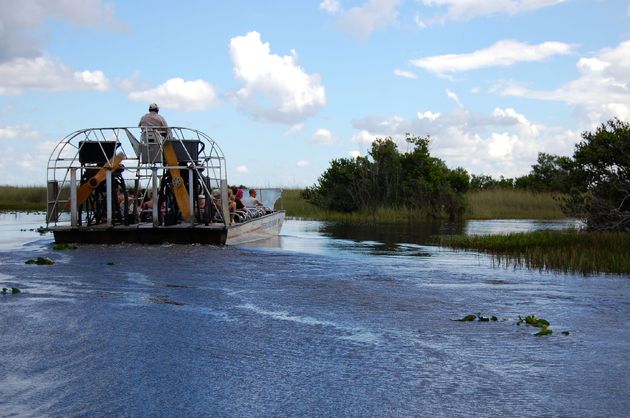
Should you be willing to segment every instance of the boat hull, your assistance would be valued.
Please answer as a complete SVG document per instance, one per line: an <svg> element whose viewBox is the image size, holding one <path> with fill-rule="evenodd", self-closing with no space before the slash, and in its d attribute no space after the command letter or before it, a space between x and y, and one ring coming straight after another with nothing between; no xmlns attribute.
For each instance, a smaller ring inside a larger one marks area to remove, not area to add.
<svg viewBox="0 0 630 418"><path fill-rule="evenodd" d="M50 228L53 233L56 243L116 244L123 243L158 244L164 243L187 244L195 243L217 245L235 245L278 236L284 220L285 215L284 211L279 211L232 225L227 228L220 224L210 225L196 225L192 226L183 224L165 227L156 227L152 225L118 225L110 227L103 225L73 228L69 226L59 226Z"/></svg>
<svg viewBox="0 0 630 418"><path fill-rule="evenodd" d="M278 211L240 223L235 224L228 226L226 245L237 245L269 238L279 235L281 229L284 221L285 215L285 211Z"/></svg>
<svg viewBox="0 0 630 418"><path fill-rule="evenodd" d="M221 245L225 243L227 235L227 230L223 227L196 225L194 227L186 226L158 227L145 227L136 225L128 226L121 225L112 227L100 226L75 228L67 227L55 227L51 228L56 243L78 243L101 244L135 243L148 244L174 243L179 244L188 244L192 243Z"/></svg>

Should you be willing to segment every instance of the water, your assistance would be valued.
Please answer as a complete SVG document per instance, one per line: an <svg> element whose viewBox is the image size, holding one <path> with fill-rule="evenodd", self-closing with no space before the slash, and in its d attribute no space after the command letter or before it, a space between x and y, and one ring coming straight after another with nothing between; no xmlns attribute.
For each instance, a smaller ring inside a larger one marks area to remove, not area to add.
<svg viewBox="0 0 630 418"><path fill-rule="evenodd" d="M73 251L52 251L51 238L29 230L42 224L34 215L0 215L3 246L0 252L0 284L19 287L23 293L0 295L0 415L35 416L119 415L194 416L626 416L630 406L630 320L630 281L628 277L563 275L522 269L493 267L489 257L471 252L456 252L429 246L426 234L495 231L497 222L432 225L417 231L350 228L317 222L287 221L280 238L245 247L100 245L84 245ZM535 337L533 328L516 325L516 318L530 314L548 319L555 333L548 337ZM567 226L521 222L500 223L504 231ZM452 320L476 312L499 317L498 322L457 322ZM47 255L57 261L53 266L24 265L26 259Z"/></svg>

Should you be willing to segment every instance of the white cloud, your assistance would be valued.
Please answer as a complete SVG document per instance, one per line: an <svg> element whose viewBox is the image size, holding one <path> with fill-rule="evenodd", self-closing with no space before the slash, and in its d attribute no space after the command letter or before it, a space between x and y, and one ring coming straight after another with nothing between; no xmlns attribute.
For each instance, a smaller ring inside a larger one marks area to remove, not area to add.
<svg viewBox="0 0 630 418"><path fill-rule="evenodd" d="M348 153L350 157L354 159L359 157L363 154L358 150L352 150Z"/></svg>
<svg viewBox="0 0 630 418"><path fill-rule="evenodd" d="M0 1L0 62L9 61L16 58L33 58L43 55L40 38L45 21L52 18L78 26L98 26L112 30L126 29L126 25L119 21L115 16L114 4L98 0L21 0L19 1Z"/></svg>
<svg viewBox="0 0 630 418"><path fill-rule="evenodd" d="M319 128L312 136L312 141L317 144L324 145L333 145L336 141L331 131L327 129Z"/></svg>
<svg viewBox="0 0 630 418"><path fill-rule="evenodd" d="M56 91L89 89L101 91L109 90L111 84L109 80L101 70L94 70L74 71L69 67L53 57L41 56L33 59L25 58L17 58L0 64L0 96L21 94L28 89Z"/></svg>
<svg viewBox="0 0 630 418"><path fill-rule="evenodd" d="M464 21L473 19L478 17L501 14L512 16L518 14L533 11L542 8L556 5L564 2L566 0L485 0L481 1L467 0L423 0L422 3L428 7L447 8L446 12L437 15L427 19L424 19L419 16L415 19L418 26L424 28L432 25L449 21Z"/></svg>
<svg viewBox="0 0 630 418"><path fill-rule="evenodd" d="M365 38L375 30L395 23L398 15L397 8L400 0L369 0L360 6L353 7L342 13L337 23L339 28L361 38Z"/></svg>
<svg viewBox="0 0 630 418"><path fill-rule="evenodd" d="M448 98L454 101L457 105L457 106L461 107L463 106L458 96L453 92L447 89L446 92Z"/></svg>
<svg viewBox="0 0 630 418"><path fill-rule="evenodd" d="M436 119L440 117L440 113L434 113L430 111L429 111L422 112L418 112L417 115L418 119L427 119L431 121L435 121Z"/></svg>
<svg viewBox="0 0 630 418"><path fill-rule="evenodd" d="M236 167L236 172L244 174L249 173L249 170L247 166L245 165L240 165Z"/></svg>
<svg viewBox="0 0 630 418"><path fill-rule="evenodd" d="M316 74L309 75L299 64L299 60L296 52L292 50L290 55L284 57L270 53L270 45L261 41L260 34L256 32L249 32L244 36L240 36L230 39L230 54L234 67L234 75L245 84L235 93L234 98L236 105L251 114L255 119L286 124L296 124L318 112L326 104L325 89L321 84L320 77Z"/></svg>
<svg viewBox="0 0 630 418"><path fill-rule="evenodd" d="M311 163L310 161L304 160L299 160L298 162L297 160L296 166L301 168L309 166Z"/></svg>
<svg viewBox="0 0 630 418"><path fill-rule="evenodd" d="M351 141L355 143L357 143L363 146L371 146L372 143L376 138L370 131L366 130L360 130L360 131L352 136Z"/></svg>
<svg viewBox="0 0 630 418"><path fill-rule="evenodd" d="M143 91L131 92L129 95L129 100L137 102L157 102L162 108L181 109L185 111L202 111L219 104L219 100L213 86L204 80L187 81L181 78L172 78L157 87Z"/></svg>
<svg viewBox="0 0 630 418"><path fill-rule="evenodd" d="M304 128L304 124L302 123L297 123L293 125L288 129L284 131L283 136L287 136L295 134L302 131Z"/></svg>
<svg viewBox="0 0 630 418"><path fill-rule="evenodd" d="M394 69L394 74L400 77L412 79L416 79L418 78L416 74L412 72L398 69Z"/></svg>
<svg viewBox="0 0 630 418"><path fill-rule="evenodd" d="M21 139L34 138L39 136L41 134L37 131L32 129L28 123L23 125L19 125L0 127L0 140L7 139Z"/></svg>
<svg viewBox="0 0 630 418"><path fill-rule="evenodd" d="M533 123L522 114L511 108L497 108L488 114L473 113L461 107L456 107L451 112L440 114L431 111L417 112L417 118L408 119L395 116L386 118L378 117L369 117L354 121L354 127L359 131L355 136L355 142L367 145L375 138L391 137L398 143L400 151L407 151L409 147L405 140L406 134L431 137L431 154L444 160L450 168L463 167L473 174L487 174L497 177L501 176L510 177L520 176L529 172L536 161L538 152L545 152L562 155L571 155L575 142L580 139L579 132L569 131Z"/></svg>
<svg viewBox="0 0 630 418"><path fill-rule="evenodd" d="M576 67L580 73L579 77L553 90L547 91L533 90L514 82L503 83L495 87L494 91L506 96L516 96L544 100L551 100L563 102L575 107L579 114L584 118L589 121L591 125L597 125L613 117L617 117L623 120L630 120L630 65L630 41L626 41L613 48L608 48L601 51L594 57L582 58L578 60Z"/></svg>
<svg viewBox="0 0 630 418"><path fill-rule="evenodd" d="M487 48L464 54L449 54L416 59L410 61L410 64L436 74L443 74L467 71L496 66L510 66L518 62L525 62L540 61L554 55L565 55L572 52L573 47L569 44L558 42L546 42L536 45L532 45L512 40L502 40Z"/></svg>
<svg viewBox="0 0 630 418"><path fill-rule="evenodd" d="M323 10L330 14L334 14L338 13L341 9L341 5L339 0L322 0L319 6L320 10Z"/></svg>

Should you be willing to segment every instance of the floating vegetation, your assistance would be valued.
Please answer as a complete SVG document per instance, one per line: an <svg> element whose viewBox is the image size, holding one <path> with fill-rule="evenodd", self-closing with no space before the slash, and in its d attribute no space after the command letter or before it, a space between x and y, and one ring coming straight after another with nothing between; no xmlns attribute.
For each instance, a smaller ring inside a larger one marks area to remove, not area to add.
<svg viewBox="0 0 630 418"><path fill-rule="evenodd" d="M78 246L74 244L64 243L57 243L53 245L53 250L61 251L66 250L73 250L78 249Z"/></svg>
<svg viewBox="0 0 630 418"><path fill-rule="evenodd" d="M2 288L2 290L0 293L3 295L10 294L14 294L21 293L21 291L20 289L15 287L10 287L12 288Z"/></svg>
<svg viewBox="0 0 630 418"><path fill-rule="evenodd" d="M537 336L553 335L553 331L549 328L550 322L545 319L536 317L535 315L529 315L523 318L520 314L515 325L519 326L523 324L541 329L536 333L532 335ZM454 321L465 322L471 322L475 321L482 322L498 321L498 319L495 315L488 317L483 315L480 313L467 315L459 319L455 319ZM564 331L560 333L565 336L571 335L569 331Z"/></svg>
<svg viewBox="0 0 630 418"><path fill-rule="evenodd" d="M477 320L480 322L498 321L498 319L496 316L486 317L481 314L482 313L479 313L475 314L471 314L467 315L460 319L456 319L455 321L465 322L469 322Z"/></svg>
<svg viewBox="0 0 630 418"><path fill-rule="evenodd" d="M522 319L521 315L515 325L527 324L526 325L540 328L540 331L533 335L538 336L552 335L554 333L550 328L549 330L550 322L542 318L538 318L534 315L529 315ZM566 331L561 334L566 335L570 334Z"/></svg>
<svg viewBox="0 0 630 418"><path fill-rule="evenodd" d="M25 264L48 265L52 265L56 262L50 258L46 257L38 257L35 259L29 259L25 261Z"/></svg>

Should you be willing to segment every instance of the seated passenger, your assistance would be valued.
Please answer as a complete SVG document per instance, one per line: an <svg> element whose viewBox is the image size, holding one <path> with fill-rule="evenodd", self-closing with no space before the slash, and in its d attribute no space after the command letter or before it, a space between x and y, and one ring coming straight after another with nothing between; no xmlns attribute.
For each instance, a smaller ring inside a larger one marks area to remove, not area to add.
<svg viewBox="0 0 630 418"><path fill-rule="evenodd" d="M235 200L236 210L241 210L245 208L245 206L242 201L243 195L243 191L242 189L238 189L235 196Z"/></svg>
<svg viewBox="0 0 630 418"><path fill-rule="evenodd" d="M234 218L236 210L236 203L234 194L231 188L228 188L228 202L230 218L230 223L234 223Z"/></svg>
<svg viewBox="0 0 630 418"><path fill-rule="evenodd" d="M261 206L264 206L263 202L256 198L256 190L252 188L253 189L249 189L249 197L245 199L244 200L243 202L246 208L253 208Z"/></svg>

